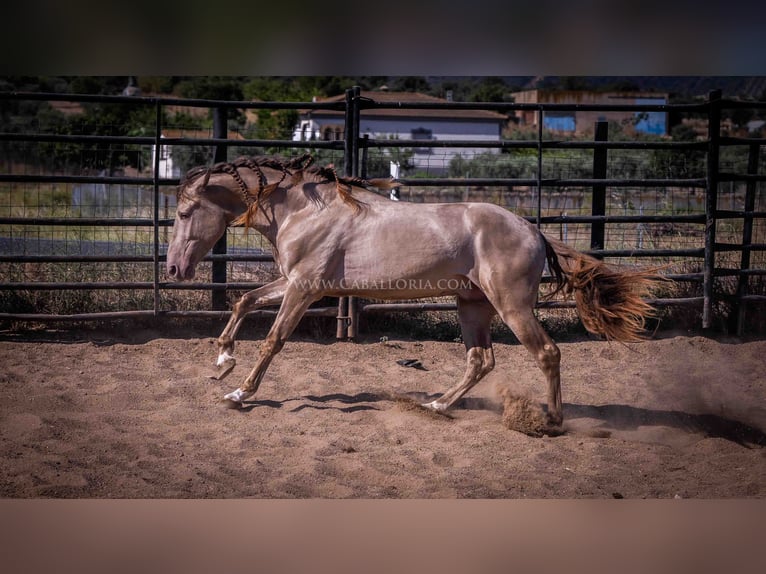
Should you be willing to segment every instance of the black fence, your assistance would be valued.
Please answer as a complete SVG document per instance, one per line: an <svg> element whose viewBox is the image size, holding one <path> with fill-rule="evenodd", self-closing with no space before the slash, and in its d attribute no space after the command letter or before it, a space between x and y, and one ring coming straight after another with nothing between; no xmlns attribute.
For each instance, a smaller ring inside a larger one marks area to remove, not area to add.
<svg viewBox="0 0 766 574"><path fill-rule="evenodd" d="M163 265L179 175L161 171L169 150L201 150L203 161L223 161L246 153L301 153L309 149L354 176L381 177L390 165L404 165L400 201L493 201L513 210L580 249L618 264L664 265L668 276L687 288L652 301L656 306L682 306L699 311L700 327L711 328L722 322L742 333L748 313L766 301L762 286L766 268L766 212L763 188L763 138L722 133L722 111L743 108L766 110L766 103L725 100L715 91L704 101L692 104L610 105L383 101L362 97L359 88L351 88L339 102L242 102L119 96L115 97L29 93L0 93L0 106L18 106L26 102L71 102L83 105L125 106L154 116L152 125L139 135L53 133L42 124L35 132L2 130L0 144L6 155L0 178L0 293L5 300L0 319L45 321L103 319L137 316L227 316L227 295L257 287L275 275L270 247L254 233L231 229L205 259L210 281L175 284L166 280ZM376 139L362 129L369 114L391 109L464 113L468 109L506 114L537 113L536 126L508 139ZM607 121L595 122L591 136L573 140L545 130L543 118L567 112L687 115L703 118L706 131L701 138L680 141L631 133L611 138ZM257 134L230 133L226 117L231 110L332 111L343 115L340 139L259 138ZM455 309L455 304L441 301L394 303L360 302L352 297L339 300L337 306L312 308L308 314L337 317L337 337L355 336L360 313ZM167 109L175 108L211 110L214 125L209 136L169 129ZM24 160L24 149L35 150L34 156L78 150L63 166ZM37 304L42 293L78 293L67 305ZM84 168L89 153L109 154L96 174ZM113 155L137 154L128 171ZM425 166L412 164L413 149L427 159ZM540 307L568 307L571 302L551 300ZM101 293L94 310L93 293ZM198 298L178 295L195 292Z"/></svg>

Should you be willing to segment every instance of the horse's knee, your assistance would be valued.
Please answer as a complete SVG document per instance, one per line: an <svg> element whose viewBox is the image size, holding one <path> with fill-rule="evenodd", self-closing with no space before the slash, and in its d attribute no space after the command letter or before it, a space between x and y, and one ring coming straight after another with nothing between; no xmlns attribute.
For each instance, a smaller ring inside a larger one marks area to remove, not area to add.
<svg viewBox="0 0 766 574"><path fill-rule="evenodd" d="M251 300L248 298L248 294L244 294L232 307L233 314L238 315L247 312L252 304Z"/></svg>
<svg viewBox="0 0 766 574"><path fill-rule="evenodd" d="M559 348L553 343L545 343L537 355L537 360L543 368L550 369L558 368L560 363L560 358L561 354Z"/></svg>
<svg viewBox="0 0 766 574"><path fill-rule="evenodd" d="M271 336L264 339L260 351L260 355L263 357L268 356L272 356L280 352L284 346L285 342L284 338L278 337L273 337Z"/></svg>

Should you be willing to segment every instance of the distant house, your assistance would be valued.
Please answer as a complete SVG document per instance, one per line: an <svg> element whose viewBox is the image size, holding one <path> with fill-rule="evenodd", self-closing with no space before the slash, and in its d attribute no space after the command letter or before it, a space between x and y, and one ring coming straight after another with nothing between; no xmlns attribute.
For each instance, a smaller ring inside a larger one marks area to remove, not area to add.
<svg viewBox="0 0 766 574"><path fill-rule="evenodd" d="M619 111L590 111L568 110L566 111L545 111L543 115L543 128L552 132L579 135L594 129L594 124L598 121L607 121L621 124L627 131L655 135L668 135L667 113L659 111L653 112ZM515 103L530 104L546 103L561 104L590 104L613 105L617 104L640 105L665 105L668 101L668 95L663 93L615 92L602 92L535 89L512 93ZM539 114L538 110L523 110L515 112L519 126L538 126Z"/></svg>
<svg viewBox="0 0 766 574"><path fill-rule="evenodd" d="M746 127L749 134L759 134L763 133L764 129L766 126L766 121L759 119L754 119L746 123Z"/></svg>
<svg viewBox="0 0 766 574"><path fill-rule="evenodd" d="M485 110L417 109L392 109L362 109L360 116L360 136L368 135L371 139L387 139L412 140L414 154L412 159L415 169L442 172L448 167L451 159L458 154L466 158L489 151L498 151L497 148L439 148L417 147L418 140L468 140L499 141L508 118L503 114ZM293 135L293 141L328 140L343 139L345 131L343 110L302 110ZM449 100L418 93L381 91L361 91L361 96L382 103L410 102L425 103L445 103ZM345 94L316 100L320 102L336 102L344 100Z"/></svg>

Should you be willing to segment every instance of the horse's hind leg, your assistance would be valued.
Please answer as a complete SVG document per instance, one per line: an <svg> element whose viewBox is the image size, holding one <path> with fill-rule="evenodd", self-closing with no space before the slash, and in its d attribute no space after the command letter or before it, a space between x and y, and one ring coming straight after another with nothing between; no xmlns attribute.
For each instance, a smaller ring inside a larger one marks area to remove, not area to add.
<svg viewBox="0 0 766 574"><path fill-rule="evenodd" d="M233 354L236 335L244 320L247 313L260 307L279 304L282 300L287 284L286 279L280 278L259 288L244 294L233 307L232 314L226 326L217 341L218 347L218 357L217 362L218 372L214 378L221 380L229 374L236 364Z"/></svg>
<svg viewBox="0 0 766 574"><path fill-rule="evenodd" d="M462 380L437 399L422 406L441 411L447 410L494 368L495 363L490 336L490 323L496 313L494 307L483 297L479 300L470 300L458 298L458 317L467 354L467 367Z"/></svg>
<svg viewBox="0 0 766 574"><path fill-rule="evenodd" d="M545 376L548 384L547 411L549 421L555 425L560 425L563 421L563 416L560 380L560 351L554 342L545 331L535 316L531 305L527 307L502 308L499 312L504 321L512 330L519 340L532 355Z"/></svg>

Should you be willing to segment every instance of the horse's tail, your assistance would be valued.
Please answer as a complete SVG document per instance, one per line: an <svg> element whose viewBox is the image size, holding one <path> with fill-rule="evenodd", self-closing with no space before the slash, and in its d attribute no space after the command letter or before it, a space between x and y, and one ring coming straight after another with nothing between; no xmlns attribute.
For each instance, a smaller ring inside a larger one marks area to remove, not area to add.
<svg viewBox="0 0 766 574"><path fill-rule="evenodd" d="M658 283L667 280L655 270L616 270L595 258L577 251L562 242L543 236L549 269L556 284L555 293L562 290L568 295L573 294L580 319L587 330L611 340L629 342L643 339L645 320L654 315L654 308L644 300Z"/></svg>

